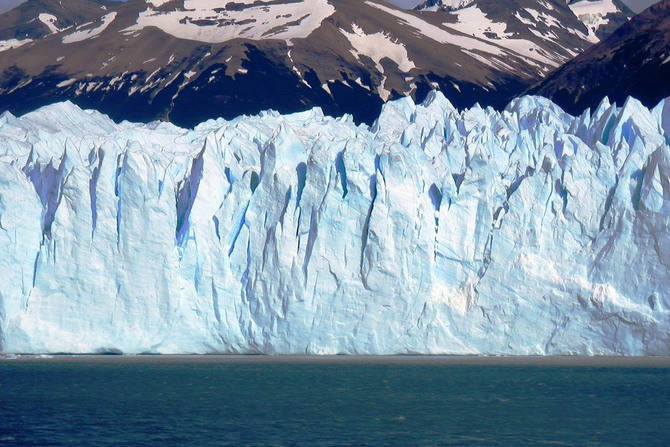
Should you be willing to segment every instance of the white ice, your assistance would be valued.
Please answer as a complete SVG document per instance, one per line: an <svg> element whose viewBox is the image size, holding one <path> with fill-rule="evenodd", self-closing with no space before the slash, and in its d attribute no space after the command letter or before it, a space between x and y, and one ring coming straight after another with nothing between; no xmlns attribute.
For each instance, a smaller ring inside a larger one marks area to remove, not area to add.
<svg viewBox="0 0 670 447"><path fill-rule="evenodd" d="M503 113L477 107L459 112L439 93L433 92L422 105L407 99L387 103L373 127L357 126L348 118L329 118L318 109L286 116L271 112L229 120L210 120L189 131L167 123L115 123L103 115L61 102L17 118L5 112L0 118L0 351L6 353L76 352L386 354L400 353L501 354L669 355L670 349L670 160L668 108L664 103L650 111L631 98L620 108L605 101L595 110L574 118L539 96L514 100Z"/></svg>

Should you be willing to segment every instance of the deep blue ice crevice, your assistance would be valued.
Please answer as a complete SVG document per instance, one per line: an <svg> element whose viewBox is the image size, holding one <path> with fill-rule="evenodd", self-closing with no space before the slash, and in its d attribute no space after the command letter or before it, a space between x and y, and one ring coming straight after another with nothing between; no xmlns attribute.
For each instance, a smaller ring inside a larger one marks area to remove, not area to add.
<svg viewBox="0 0 670 447"><path fill-rule="evenodd" d="M219 241L221 240L220 229L220 222L217 216L213 214L212 219L214 226L216 236Z"/></svg>
<svg viewBox="0 0 670 447"><path fill-rule="evenodd" d="M302 270L306 285L307 281L307 275L308 267L312 254L313 250L318 234L318 225L317 210L314 208L312 208L308 238Z"/></svg>
<svg viewBox="0 0 670 447"><path fill-rule="evenodd" d="M296 208L299 206L302 198L303 191L305 187L307 174L307 167L304 162L300 162L296 168L296 172L298 181L296 197Z"/></svg>
<svg viewBox="0 0 670 447"><path fill-rule="evenodd" d="M122 198L123 180L128 159L127 151L118 155L117 158L116 168L114 180L114 192L116 199L116 222L117 248L119 247L121 239L122 221Z"/></svg>
<svg viewBox="0 0 670 447"><path fill-rule="evenodd" d="M91 233L91 238L94 237L97 225L98 214L97 205L97 189L100 172L105 155L103 149L99 148L96 150L90 152L90 162L93 167L89 182L89 191L91 211L91 220L92 224Z"/></svg>
<svg viewBox="0 0 670 447"><path fill-rule="evenodd" d="M243 208L238 212L239 216L236 221L236 222L228 239L227 246L228 244L228 257L232 254L235 248L235 245L240 235L241 230L246 223L246 214L250 204L250 202L246 202Z"/></svg>
<svg viewBox="0 0 670 447"><path fill-rule="evenodd" d="M613 219L610 215L610 211L616 194L617 189L619 185L619 176L615 175L615 184L609 189L604 206L604 210L599 222L599 231L603 231L611 225Z"/></svg>
<svg viewBox="0 0 670 447"><path fill-rule="evenodd" d="M252 171L250 177L249 185L251 190L252 194L255 193L255 192L258 187L260 183L259 176L255 171Z"/></svg>
<svg viewBox="0 0 670 447"><path fill-rule="evenodd" d="M64 153L56 168L56 162L53 158L43 167L32 149L27 163L24 167L23 171L34 187L43 207L42 218L42 234L45 239L51 239L51 228L55 218L55 214L61 200L63 183L66 175L66 164L67 152Z"/></svg>
<svg viewBox="0 0 670 447"><path fill-rule="evenodd" d="M348 194L347 179L346 169L344 161L344 151L340 151L336 157L335 163L336 171L339 177L341 185L342 191L342 199L346 198L347 194Z"/></svg>
<svg viewBox="0 0 670 447"><path fill-rule="evenodd" d="M381 174L378 168L379 161L378 160L379 157L375 157L375 174L372 175L369 180L371 201L365 218L362 230L361 242L360 265L360 273L362 278L364 278L364 267L370 234L370 224L373 212L374 212L375 204L378 194L378 174L381 178Z"/></svg>
<svg viewBox="0 0 670 447"><path fill-rule="evenodd" d="M204 160L204 148L193 161L185 179L177 184L176 194L176 209L177 221L175 231L175 239L178 246L183 247L188 235L190 228L190 217L193 205L198 193L203 174Z"/></svg>

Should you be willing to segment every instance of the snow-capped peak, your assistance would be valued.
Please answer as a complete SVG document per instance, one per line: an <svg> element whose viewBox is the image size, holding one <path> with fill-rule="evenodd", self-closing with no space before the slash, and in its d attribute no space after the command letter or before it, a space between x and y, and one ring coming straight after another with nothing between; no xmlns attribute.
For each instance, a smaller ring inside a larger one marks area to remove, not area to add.
<svg viewBox="0 0 670 447"><path fill-rule="evenodd" d="M219 43L238 38L255 40L270 39L280 39L288 41L297 38L305 38L320 26L321 22L335 12L335 8L326 0L272 1L244 0L228 3L223 7L221 2L206 0L184 0L184 9L156 10L150 7L139 15L137 23L123 30L124 34L132 34L147 27L155 27L177 38L210 43ZM154 7L159 7L168 2L162 0L152 0L148 3Z"/></svg>

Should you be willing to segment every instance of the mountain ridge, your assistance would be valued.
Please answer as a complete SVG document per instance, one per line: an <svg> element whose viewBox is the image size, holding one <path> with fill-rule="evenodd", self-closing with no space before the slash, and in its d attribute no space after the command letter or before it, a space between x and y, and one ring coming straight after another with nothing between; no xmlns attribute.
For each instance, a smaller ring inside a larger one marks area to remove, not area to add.
<svg viewBox="0 0 670 447"><path fill-rule="evenodd" d="M606 39L565 64L529 90L528 93L540 95L550 98L566 110L574 114L586 108L595 108L605 96L620 104L629 96L636 96L646 107L653 107L663 98L670 95L670 87L667 82L670 77L670 19L670 1L663 0L637 15Z"/></svg>
<svg viewBox="0 0 670 447"><path fill-rule="evenodd" d="M113 6L89 0L87 4L97 8L98 18L39 38L36 30L32 41L0 52L0 108L20 114L55 100L71 100L86 108L99 108L116 119L143 121L163 119L189 126L218 115L229 118L270 108L289 113L319 105L328 115L352 114L357 121L371 123L385 100L409 95L420 100L433 88L439 88L460 108L476 103L500 107L554 68L591 45L586 27L564 3L528 2L535 7L510 16L515 28L492 19L478 9L467 10L477 16L479 27L470 33L464 16L422 12L405 11L382 2L341 0L332 4L322 0L229 3L230 10L197 0L149 1L135 0ZM25 4L47 4L50 0L30 0ZM523 0L506 0L517 7Z"/></svg>

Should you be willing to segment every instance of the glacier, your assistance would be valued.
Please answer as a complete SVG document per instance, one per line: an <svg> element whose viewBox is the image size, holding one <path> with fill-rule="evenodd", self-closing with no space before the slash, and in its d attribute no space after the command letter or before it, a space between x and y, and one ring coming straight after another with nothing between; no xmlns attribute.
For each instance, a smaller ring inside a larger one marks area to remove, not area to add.
<svg viewBox="0 0 670 447"><path fill-rule="evenodd" d="M3 112L0 126L0 353L238 353L305 354L670 355L670 101L663 101L651 111L630 97L621 108L604 100L597 109L573 118L544 97L519 97L500 112L476 106L459 112L440 92L431 92L421 105L407 98L385 104L374 126L355 125L350 117L330 118L317 109L285 116L271 111L230 120L210 120L188 130L166 123L116 123L96 111L85 111L70 103L57 103L19 117Z"/></svg>

